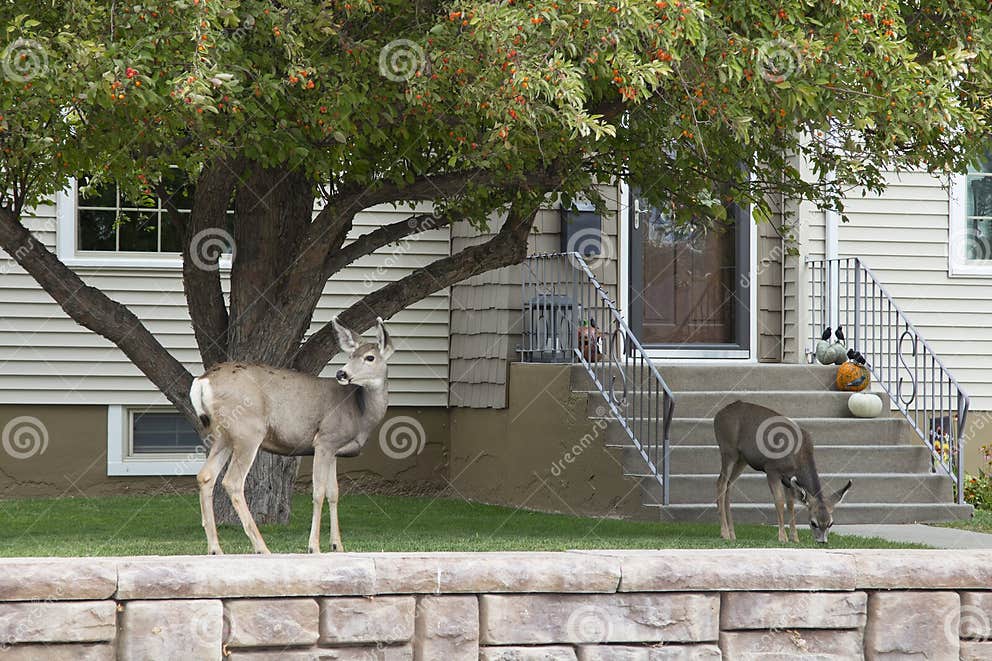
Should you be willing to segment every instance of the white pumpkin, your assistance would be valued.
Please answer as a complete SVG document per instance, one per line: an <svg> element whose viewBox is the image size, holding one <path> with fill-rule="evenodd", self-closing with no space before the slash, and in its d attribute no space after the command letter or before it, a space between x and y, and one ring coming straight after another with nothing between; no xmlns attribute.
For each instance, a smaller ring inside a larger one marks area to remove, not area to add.
<svg viewBox="0 0 992 661"><path fill-rule="evenodd" d="M848 401L848 407L850 411L855 417L864 418L876 418L882 413L882 400L878 395L867 392L859 392L851 395Z"/></svg>

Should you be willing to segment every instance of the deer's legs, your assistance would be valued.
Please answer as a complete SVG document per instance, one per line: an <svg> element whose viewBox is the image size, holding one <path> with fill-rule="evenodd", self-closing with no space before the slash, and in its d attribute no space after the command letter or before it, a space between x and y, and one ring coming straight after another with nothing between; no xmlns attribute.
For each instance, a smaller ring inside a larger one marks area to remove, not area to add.
<svg viewBox="0 0 992 661"><path fill-rule="evenodd" d="M339 491L337 478L336 463L337 457L331 453L327 475L326 490L329 507L331 535L331 551L338 552L344 551L339 528L338 511L338 505Z"/></svg>
<svg viewBox="0 0 992 661"><path fill-rule="evenodd" d="M794 491L790 488L785 488L786 502L790 520L791 534L791 538L792 542L798 543L799 540L796 523L795 500L795 496Z"/></svg>
<svg viewBox="0 0 992 661"><path fill-rule="evenodd" d="M747 464L743 458L739 458L734 465L728 479L724 496L724 506L725 514L730 534L730 540L736 540L733 518L730 503L730 491L733 484L743 471Z"/></svg>
<svg viewBox="0 0 992 661"><path fill-rule="evenodd" d="M721 455L721 470L717 482L717 489L716 502L721 529L721 537L724 539L731 539L731 533L727 521L725 508L726 508L725 498L728 488L728 482L733 463L733 459L726 455Z"/></svg>
<svg viewBox="0 0 992 661"><path fill-rule="evenodd" d="M217 534L213 504L213 494L217 478L224 465L231 455L231 449L224 440L217 439L210 449L207 459L197 475L199 489L202 525L206 534L208 545L208 553L215 555L222 553Z"/></svg>
<svg viewBox="0 0 992 661"><path fill-rule="evenodd" d="M730 498L729 494L732 483L740 474L746 464L744 461L730 455L721 455L721 472L717 482L717 505L721 526L721 537L730 540L736 539L730 507Z"/></svg>
<svg viewBox="0 0 992 661"><path fill-rule="evenodd" d="M785 488L778 474L768 473L767 476L769 487L774 498L778 522L778 541L783 543L788 541L786 535L784 526L785 522Z"/></svg>
<svg viewBox="0 0 992 661"><path fill-rule="evenodd" d="M320 532L323 503L326 496L330 464L335 455L323 445L315 443L315 452L313 464L313 507L311 529L308 547L310 553L320 553Z"/></svg>
<svg viewBox="0 0 992 661"><path fill-rule="evenodd" d="M246 534L249 538L256 553L270 553L250 512L244 494L244 486L247 474L253 464L261 443L262 435L258 434L257 439L249 444L233 443L232 458L222 483L229 496L233 506L238 515Z"/></svg>

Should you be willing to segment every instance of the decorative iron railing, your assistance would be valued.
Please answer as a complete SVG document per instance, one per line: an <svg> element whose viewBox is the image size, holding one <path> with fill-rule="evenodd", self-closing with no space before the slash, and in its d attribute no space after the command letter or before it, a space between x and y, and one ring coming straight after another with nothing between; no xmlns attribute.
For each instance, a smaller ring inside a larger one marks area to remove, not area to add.
<svg viewBox="0 0 992 661"><path fill-rule="evenodd" d="M963 434L971 399L869 268L857 257L808 260L810 307L807 355L811 363L815 360L815 346L824 328L842 326L849 346L864 356L875 380L886 392L930 450L934 469L940 468L955 480L957 503L964 503Z"/></svg>
<svg viewBox="0 0 992 661"><path fill-rule="evenodd" d="M645 462L651 474L661 485L663 506L669 504L669 464L670 430L675 402L672 392L622 317L608 294L580 254L572 252L535 255L527 258L523 265L522 285L524 329L520 351L522 360L531 362L577 363L584 367L615 418Z"/></svg>

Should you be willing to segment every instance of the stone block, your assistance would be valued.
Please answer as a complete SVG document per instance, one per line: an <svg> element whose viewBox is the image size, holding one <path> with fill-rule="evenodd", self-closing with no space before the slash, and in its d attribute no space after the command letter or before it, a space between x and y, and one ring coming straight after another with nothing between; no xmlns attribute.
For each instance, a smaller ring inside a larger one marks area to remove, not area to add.
<svg viewBox="0 0 992 661"><path fill-rule="evenodd" d="M961 606L960 637L966 639L988 640L992 638L992 592L960 592Z"/></svg>
<svg viewBox="0 0 992 661"><path fill-rule="evenodd" d="M721 630L751 629L836 629L859 628L865 625L867 606L867 595L862 592L731 592L723 594L721 609Z"/></svg>
<svg viewBox="0 0 992 661"><path fill-rule="evenodd" d="M686 550L609 552L619 554L623 576L619 590L624 592L693 591L808 590L851 590L855 588L856 567L853 557L846 553L777 549L772 552L761 549L740 549L736 550Z"/></svg>
<svg viewBox="0 0 992 661"><path fill-rule="evenodd" d="M90 600L107 599L113 596L117 587L116 560L95 558L78 558L29 559L0 559L0 601L52 600Z"/></svg>
<svg viewBox="0 0 992 661"><path fill-rule="evenodd" d="M724 658L736 661L767 661L771 659L801 659L805 661L849 661L862 658L862 633L856 630L776 630L774 631L750 631L722 632L720 636L720 648Z"/></svg>
<svg viewBox="0 0 992 661"><path fill-rule="evenodd" d="M709 644L689 645L637 646L611 645L583 645L578 648L578 661L712 661L722 659L720 649L717 645Z"/></svg>
<svg viewBox="0 0 992 661"><path fill-rule="evenodd" d="M411 596L379 596L371 598L333 598L321 600L320 621L320 638L321 644L397 643L410 641L414 633L415 598Z"/></svg>
<svg viewBox="0 0 992 661"><path fill-rule="evenodd" d="M447 661L476 661L479 657L479 605L477 596L428 595L418 598L416 617L416 629L414 641L414 649L417 659L443 659Z"/></svg>
<svg viewBox="0 0 992 661"><path fill-rule="evenodd" d="M865 630L864 649L866 658L870 661L877 659L901 659L914 657L928 659L957 659L959 654L960 598L956 592L909 591L905 592L874 592L869 595L868 606L868 621Z"/></svg>
<svg viewBox="0 0 992 661"><path fill-rule="evenodd" d="M719 595L646 593L640 594L584 595L480 595L481 628L480 639L485 645L505 645L565 643L642 642L704 642L717 640L719 627Z"/></svg>
<svg viewBox="0 0 992 661"><path fill-rule="evenodd" d="M959 657L960 661L987 661L992 658L992 641L970 641L964 640L960 642L960 648Z"/></svg>
<svg viewBox="0 0 992 661"><path fill-rule="evenodd" d="M0 660L5 661L115 661L116 657L114 645L106 643L97 644L43 644L13 645L5 648L0 645Z"/></svg>
<svg viewBox="0 0 992 661"><path fill-rule="evenodd" d="M130 660L150 659L172 661L195 659L199 661L222 661L223 607L221 600L187 600L132 601L124 604L119 635L119 658Z"/></svg>
<svg viewBox="0 0 992 661"><path fill-rule="evenodd" d="M557 646L527 647L508 646L504 647L480 647L478 661L576 661L576 654L573 647Z"/></svg>
<svg viewBox="0 0 992 661"><path fill-rule="evenodd" d="M319 607L315 599L240 599L225 602L225 639L227 647L302 646L314 645L318 639Z"/></svg>
<svg viewBox="0 0 992 661"><path fill-rule="evenodd" d="M857 564L857 589L906 589L987 590L992 583L992 551L976 550L956 550L950 553L944 550L861 550L851 553Z"/></svg>
<svg viewBox="0 0 992 661"><path fill-rule="evenodd" d="M120 563L117 598L122 600L139 599L269 597L348 595L371 595L374 588L374 566L371 558L342 554L324 555L293 555L209 556L128 560Z"/></svg>
<svg viewBox="0 0 992 661"><path fill-rule="evenodd" d="M18 602L0 603L0 642L11 643L92 642L113 641L116 630L116 605L113 600L98 601L60 602Z"/></svg>
<svg viewBox="0 0 992 661"><path fill-rule="evenodd" d="M583 553L478 553L384 554L375 558L376 594L421 593L425 594L527 592L616 592L620 579L620 560L609 556Z"/></svg>
<svg viewBox="0 0 992 661"><path fill-rule="evenodd" d="M315 648L304 650L235 650L227 657L227 661L414 661L412 648L409 644L400 646L368 646L333 648Z"/></svg>

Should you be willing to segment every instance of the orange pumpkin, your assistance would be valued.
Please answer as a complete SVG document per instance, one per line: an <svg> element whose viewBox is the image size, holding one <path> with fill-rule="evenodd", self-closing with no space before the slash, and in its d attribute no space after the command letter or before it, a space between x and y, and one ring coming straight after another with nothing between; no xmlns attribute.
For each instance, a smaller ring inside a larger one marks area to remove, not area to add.
<svg viewBox="0 0 992 661"><path fill-rule="evenodd" d="M856 392L864 390L870 386L870 372L864 365L860 365L853 361L848 361L838 368L836 379L836 386L838 390Z"/></svg>

